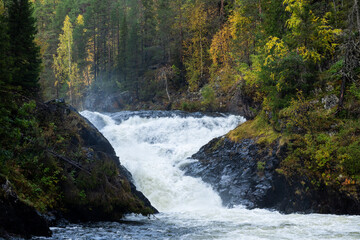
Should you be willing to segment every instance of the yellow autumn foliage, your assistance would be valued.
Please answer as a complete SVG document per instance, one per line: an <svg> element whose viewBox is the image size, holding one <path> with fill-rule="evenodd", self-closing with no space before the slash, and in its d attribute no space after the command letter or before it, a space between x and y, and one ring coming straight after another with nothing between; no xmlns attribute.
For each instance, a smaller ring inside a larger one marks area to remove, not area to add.
<svg viewBox="0 0 360 240"><path fill-rule="evenodd" d="M335 53L337 36L341 33L341 29L335 29L330 26L327 19L331 16L330 12L325 13L324 16L320 17L316 16L308 7L310 3L308 0L284 0L285 10L291 14L290 18L286 22L287 26L291 31L292 38L296 41L298 54L302 56L305 61L316 63L320 62L328 56L332 56ZM309 24L304 28L305 20Z"/></svg>
<svg viewBox="0 0 360 240"><path fill-rule="evenodd" d="M231 55L231 47L232 35L231 28L227 23L222 29L215 34L212 40L210 51L211 58L212 60L214 65L227 65L232 63L233 59Z"/></svg>
<svg viewBox="0 0 360 240"><path fill-rule="evenodd" d="M277 59L284 58L289 51L288 48L283 41L277 37L270 36L264 48L266 56L264 64L265 66L270 64L276 60Z"/></svg>

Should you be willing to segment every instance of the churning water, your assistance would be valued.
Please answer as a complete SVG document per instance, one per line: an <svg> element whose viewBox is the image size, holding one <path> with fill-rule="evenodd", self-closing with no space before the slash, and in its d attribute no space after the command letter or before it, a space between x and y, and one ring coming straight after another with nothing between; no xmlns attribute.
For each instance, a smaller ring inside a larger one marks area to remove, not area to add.
<svg viewBox="0 0 360 240"><path fill-rule="evenodd" d="M161 213L154 216L146 217L130 215L120 223L100 223L76 225L70 225L65 228L52 228L54 235L53 239L195 239L242 239L246 240L259 239L360 239L360 216L310 215L295 214L283 215L277 212L257 209L253 210L246 210L240 206L235 208L229 209L222 207L221 200L211 187L200 180L184 175L179 167L193 160L187 159L213 138L223 135L245 120L241 117L228 115L207 116L199 114L186 114L178 112L123 112L111 114L102 114L94 112L85 111L81 114L89 119L104 135L111 143L124 166L132 173L137 188L145 194L151 202Z"/></svg>

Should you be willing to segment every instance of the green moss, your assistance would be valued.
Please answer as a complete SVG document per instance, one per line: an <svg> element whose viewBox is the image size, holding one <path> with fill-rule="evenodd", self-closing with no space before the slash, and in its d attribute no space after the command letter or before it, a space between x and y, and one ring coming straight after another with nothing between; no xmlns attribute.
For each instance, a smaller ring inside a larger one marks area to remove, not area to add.
<svg viewBox="0 0 360 240"><path fill-rule="evenodd" d="M260 161L258 161L257 166L258 173L259 172L263 172L265 170L265 166L266 162Z"/></svg>
<svg viewBox="0 0 360 240"><path fill-rule="evenodd" d="M279 132L275 131L273 127L263 119L261 115L258 115L254 120L250 120L242 124L235 129L231 131L230 132L227 136L233 141L238 142L244 139L248 138L255 139L256 142L260 144L264 143L265 144L269 145L273 143L273 142L281 137L281 135Z"/></svg>
<svg viewBox="0 0 360 240"><path fill-rule="evenodd" d="M220 138L211 148L211 151L214 151L218 149L224 144L225 138L226 137L224 137Z"/></svg>
<svg viewBox="0 0 360 240"><path fill-rule="evenodd" d="M180 110L185 111L191 112L200 111L202 107L201 102L197 101L185 101L181 102L180 106Z"/></svg>

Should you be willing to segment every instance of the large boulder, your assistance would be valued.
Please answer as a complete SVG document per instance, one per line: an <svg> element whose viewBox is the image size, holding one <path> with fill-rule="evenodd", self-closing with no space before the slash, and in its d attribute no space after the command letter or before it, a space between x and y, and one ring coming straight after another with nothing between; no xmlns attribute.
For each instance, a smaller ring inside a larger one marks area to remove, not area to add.
<svg viewBox="0 0 360 240"><path fill-rule="evenodd" d="M252 98L249 94L245 93L240 84L235 90L233 94L229 100L228 100L225 108L227 112L240 115L246 118L247 119L251 119L255 118L256 114L256 112L260 109L261 103L255 101L253 96Z"/></svg>
<svg viewBox="0 0 360 240"><path fill-rule="evenodd" d="M195 154L191 157L195 160L183 168L187 175L199 177L204 181L210 184L219 194L225 206L231 207L235 205L242 205L250 209L257 208L264 208L276 210L285 213L292 213L296 212L309 213L356 214L360 214L360 203L358 198L354 198L349 194L338 189L331 188L325 185L317 187L312 186L309 179L300 176L290 179L286 178L278 171L282 160L286 158L286 146L282 146L276 141L271 145L258 143L253 139L242 139L238 141L233 141L227 137L222 137L213 140L203 147Z"/></svg>
<svg viewBox="0 0 360 240"><path fill-rule="evenodd" d="M198 160L185 167L186 174L197 177L201 177L205 182L210 183L219 194L225 206L243 205L249 208L269 208L274 206L279 199L278 198L283 190L280 176L274 171L278 167L280 162L275 151L268 149L262 149L256 144L254 140L248 139L238 142L234 142L224 136L213 140L199 150L199 152L193 155L192 158Z"/></svg>
<svg viewBox="0 0 360 240"><path fill-rule="evenodd" d="M39 153L29 162L24 162L21 169L17 168L13 170L16 174L5 176L0 175L0 237L14 237L48 236L52 235L48 225L54 225L60 222L105 221L120 221L124 214L133 213L147 215L158 212L143 194L137 190L133 182L131 174L122 166L111 145L108 141L88 120L83 117L73 108L60 100L55 100L47 103L38 103L34 113L36 124L36 128L39 132L38 137L32 146L36 148L34 154ZM41 171L35 171L37 166ZM22 171L27 175L21 175ZM10 177L13 184L9 182Z"/></svg>
<svg viewBox="0 0 360 240"><path fill-rule="evenodd" d="M38 117L45 126L53 123L56 127L54 134L61 136L61 144L53 144L47 151L49 158L55 159L62 170L61 174L63 177L60 183L62 194L62 199L60 203L60 207L54 210L60 215L73 222L80 221L115 221L120 220L123 215L129 213L135 213L147 215L157 213L157 211L142 193L136 190L131 174L122 166L113 148L106 138L86 119L79 114L75 109L61 101L51 101L39 107Z"/></svg>
<svg viewBox="0 0 360 240"><path fill-rule="evenodd" d="M28 238L32 236L51 236L51 232L45 219L37 212L35 208L26 203L18 197L11 184L5 177L0 175L0 236L8 237L13 236L18 236Z"/></svg>

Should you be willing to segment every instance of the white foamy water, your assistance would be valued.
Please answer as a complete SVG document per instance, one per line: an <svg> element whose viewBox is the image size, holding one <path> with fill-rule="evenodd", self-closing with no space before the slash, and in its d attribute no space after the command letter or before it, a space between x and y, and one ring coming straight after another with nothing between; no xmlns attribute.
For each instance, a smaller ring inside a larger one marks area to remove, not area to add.
<svg viewBox="0 0 360 240"><path fill-rule="evenodd" d="M284 215L277 212L257 209L253 210L247 210L241 207L230 209L222 207L220 198L211 188L200 180L185 176L179 167L188 162L187 158L198 151L201 147L214 138L223 135L245 120L241 117L235 116L210 117L206 116L184 116L177 114L137 113L132 112L107 115L86 111L81 113L86 117L100 130L113 146L122 163L133 175L137 188L145 194L152 203L161 213L149 218L131 215L126 218L127 223L100 223L84 225L72 225L65 228L54 228L54 239L206 239L229 239L233 240L272 239L347 239L360 239L360 216L342 216L313 214L309 215L297 214Z"/></svg>
<svg viewBox="0 0 360 240"><path fill-rule="evenodd" d="M123 120L126 116L117 116L113 118L107 115L84 111L82 114L90 120L94 125L98 127L103 134L110 142L114 148L122 163L133 175L137 188L144 193L155 207L162 212L173 212L192 211L211 208L222 208L220 197L207 185L200 180L185 175L178 167L188 162L187 158L198 151L200 148L214 138L222 135L235 128L240 122L246 121L241 117L236 116L220 117L180 117L175 115L168 117L151 117L143 118L136 116Z"/></svg>

